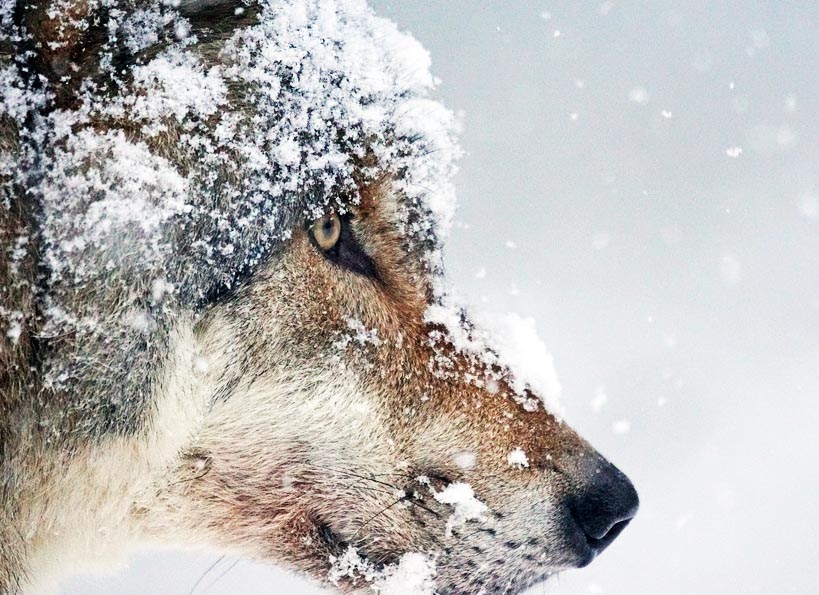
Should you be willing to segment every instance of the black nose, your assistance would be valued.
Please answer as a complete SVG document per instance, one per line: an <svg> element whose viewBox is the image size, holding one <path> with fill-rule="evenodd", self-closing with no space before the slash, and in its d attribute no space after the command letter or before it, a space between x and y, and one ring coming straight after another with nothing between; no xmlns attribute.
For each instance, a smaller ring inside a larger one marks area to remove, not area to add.
<svg viewBox="0 0 819 595"><path fill-rule="evenodd" d="M626 476L613 465L604 460L595 463L589 471L582 491L568 502L572 516L585 535L595 555L610 545L635 515L639 506L639 499L635 488Z"/></svg>

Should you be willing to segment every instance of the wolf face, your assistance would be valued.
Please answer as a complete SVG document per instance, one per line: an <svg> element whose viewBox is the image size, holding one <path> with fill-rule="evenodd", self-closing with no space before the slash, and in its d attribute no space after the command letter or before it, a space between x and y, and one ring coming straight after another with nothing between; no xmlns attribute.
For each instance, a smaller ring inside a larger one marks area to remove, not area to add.
<svg viewBox="0 0 819 595"><path fill-rule="evenodd" d="M637 495L627 478L570 429L502 360L441 288L441 253L454 148L451 114L427 98L426 54L357 1L343 6L322 2L131 4L57 1L54 6L21 7L6 18L6 40L21 48L7 67L7 89L18 89L25 100L5 109L3 124L13 131L18 174L8 174L6 219L32 239L19 257L39 264L6 266L5 277L28 274L26 299L7 293L0 314L15 311L16 337L0 354L22 370L0 379L12 397L3 402L3 512L24 542L3 560L7 585L34 580L58 559L145 541L205 546L297 568L346 592L369 586L384 591L399 570L416 567L419 593L516 593L562 569L586 565L616 537L637 511Z"/></svg>
<svg viewBox="0 0 819 595"><path fill-rule="evenodd" d="M211 543L250 556L289 562L317 577L327 577L328 560L343 560L350 547L357 557L338 583L349 590L368 568L397 564L407 552L427 553L434 564L437 593L517 592L561 569L586 565L617 536L636 511L637 496L626 478L536 400L522 400L510 386L506 370L490 368L456 350L439 328L424 321L432 292L428 275L392 222L399 206L387 187L365 192L360 205L340 220L339 253L359 252L372 263L365 273L326 253L309 230L298 229L282 256L251 284L209 313L197 329L199 355L216 390L180 465L158 489L156 499L137 512L159 539L167 529L185 531L185 540Z"/></svg>

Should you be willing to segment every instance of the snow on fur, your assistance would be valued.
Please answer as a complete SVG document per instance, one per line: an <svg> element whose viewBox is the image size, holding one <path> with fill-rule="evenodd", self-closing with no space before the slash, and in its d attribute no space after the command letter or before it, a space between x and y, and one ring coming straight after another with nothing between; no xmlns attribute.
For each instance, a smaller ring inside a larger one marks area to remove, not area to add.
<svg viewBox="0 0 819 595"><path fill-rule="evenodd" d="M387 565L377 570L370 562L360 556L355 548L349 546L340 557L330 556L331 567L327 577L334 585L343 579L348 579L355 585L361 582L368 583L372 591L381 595L433 595L434 589L435 563L433 558L417 552L409 552L402 555L397 564Z"/></svg>
<svg viewBox="0 0 819 595"><path fill-rule="evenodd" d="M134 325L108 319L88 304L76 305L72 297L78 290L107 292L114 285L134 300L153 301L149 317L167 316L176 301L190 304L235 283L238 275L257 267L276 244L288 238L295 221L355 203L359 186L388 177L395 188L428 217L412 217L400 212L405 234L434 247L449 233L455 207L451 180L460 151L455 140L458 124L451 112L430 96L436 83L430 72L430 56L414 38L399 31L393 22L376 17L364 1L264 0L255 24L239 28L219 47L216 64L201 57L196 30L171 4L160 2L136 11L126 11L110 0L108 36L99 58L108 79L89 78L81 82L76 105L42 112L55 99L50 90L27 86L15 64L0 69L0 112L21 125L32 113L39 113L26 150L17 155L0 154L2 169L23 186L23 176L40 177L36 190L43 207L41 223L49 274L42 289L53 315L46 325L49 335L102 337L131 332ZM556 413L559 388L548 353L533 331L533 322L513 316L486 318L466 327L461 307L438 281L427 321L442 327L431 340L451 339L459 350L475 358L474 381L485 382L478 368L506 367L509 373L499 374L526 409L539 406L532 390ZM193 290L157 304L151 297L156 280ZM113 67L115 49L123 47L134 53L134 63L121 72ZM183 245L178 229L196 229L211 241ZM442 271L440 250L432 249L427 255L430 271ZM55 363L53 376L71 379L70 365ZM432 367L445 375L447 356L439 353ZM160 150L171 138L176 146L172 157ZM159 48L146 59L141 52L151 47ZM229 90L246 89L240 98ZM5 19L4 35L13 35Z"/></svg>
<svg viewBox="0 0 819 595"><path fill-rule="evenodd" d="M434 498L439 502L452 506L454 511L447 521L446 530L448 535L452 534L453 529L460 529L469 521L483 521L488 510L485 504L475 497L474 490L468 483L456 482L448 485L441 491L433 494Z"/></svg>
<svg viewBox="0 0 819 595"><path fill-rule="evenodd" d="M509 465L520 469L529 468L529 462L527 457L525 453L521 448L517 447L507 455L507 461Z"/></svg>
<svg viewBox="0 0 819 595"><path fill-rule="evenodd" d="M448 339L458 351L470 357L475 367L470 377L472 381L491 390L497 390L496 381L505 380L512 392L512 396L527 410L533 410L542 405L556 415L562 416L563 410L559 400L561 389L554 367L552 357L536 333L534 320L514 314L497 314L472 310L468 319L465 308L454 295L439 288L438 301L429 307L426 314L426 322L439 326L441 330L432 332L432 346L436 347L442 339ZM430 366L438 373L446 376L453 363L449 355L438 350Z"/></svg>
<svg viewBox="0 0 819 595"><path fill-rule="evenodd" d="M263 0L249 26L239 27L216 47L202 48L190 22L169 3L160 2L133 12L120 7L116 0L107 1L107 39L98 52L102 71L79 82L76 100L60 106L45 81L28 84L16 64L0 64L0 115L17 122L25 141L24 151L0 153L0 165L9 185L35 179L34 198L41 203L41 229L47 273L39 288L51 316L44 323L48 336L84 338L98 343L133 332L133 314L110 317L110 308L74 298L89 293L151 304L143 318L158 320L173 315L175 305L194 306L207 295L230 289L242 274L255 270L275 246L288 238L294 225L334 208L342 210L357 202L358 188L387 179L422 218L399 213L406 236L430 249L427 258L430 270L440 270L440 240L447 235L455 206L451 181L459 151L455 138L457 123L452 113L430 96L436 83L429 71L430 57L420 44L389 21L375 16L364 1ZM50 387L69 387L83 372L70 362L89 361L91 354L73 353L68 360L50 363ZM189 292L176 292L158 304L151 293L157 279ZM132 53L130 66L114 68L123 48ZM5 38L15 35L9 19L3 20ZM8 338L17 336L5 314ZM217 52L218 60L203 59L204 52ZM208 242L187 241L187 237L209 238ZM121 372L145 375L144 369Z"/></svg>

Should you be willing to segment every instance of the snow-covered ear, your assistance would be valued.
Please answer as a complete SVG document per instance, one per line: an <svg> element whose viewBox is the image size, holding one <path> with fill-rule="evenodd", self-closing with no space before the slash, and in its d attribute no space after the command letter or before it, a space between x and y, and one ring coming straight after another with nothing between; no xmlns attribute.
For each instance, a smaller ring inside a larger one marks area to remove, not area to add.
<svg viewBox="0 0 819 595"><path fill-rule="evenodd" d="M29 43L28 50L33 52L33 64L38 73L55 82L65 82L70 79L90 47L89 38L100 37L93 24L97 17L98 4L97 0L49 0L31 4L21 4L25 7L20 9L24 39Z"/></svg>
<svg viewBox="0 0 819 595"><path fill-rule="evenodd" d="M243 0L64 0L44 0L29 4L21 1L20 19L31 65L38 75L44 76L51 84L57 107L69 103L83 80L105 77L119 79L129 66L148 59L162 48L187 36L194 35L197 44L227 38L236 29L250 24L255 20L256 10L254 5Z"/></svg>
<svg viewBox="0 0 819 595"><path fill-rule="evenodd" d="M177 10L190 24L192 33L196 35L199 43L225 38L237 29L249 25L255 21L258 10L258 3L251 0L179 0Z"/></svg>

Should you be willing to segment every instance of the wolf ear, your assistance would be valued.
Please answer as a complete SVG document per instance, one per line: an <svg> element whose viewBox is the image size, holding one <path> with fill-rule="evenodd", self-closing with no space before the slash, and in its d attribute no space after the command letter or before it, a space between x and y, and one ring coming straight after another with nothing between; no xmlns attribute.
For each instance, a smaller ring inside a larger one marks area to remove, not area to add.
<svg viewBox="0 0 819 595"><path fill-rule="evenodd" d="M25 50L33 57L31 64L36 72L49 80L55 89L57 106L69 101L79 84L84 78L104 75L104 66L112 67L119 77L128 66L148 59L167 44L177 40L180 29L195 36L198 44L226 38L236 29L254 23L258 9L251 0L95 0L44 0L29 3L24 0L18 0L17 12L27 39Z"/></svg>
<svg viewBox="0 0 819 595"><path fill-rule="evenodd" d="M64 83L71 79L95 45L100 43L102 36L94 22L98 20L99 0L45 0L36 3L28 4L21 0L18 3L18 11L28 42L26 49L33 52L35 69L54 83ZM92 43L96 37L97 43Z"/></svg>

